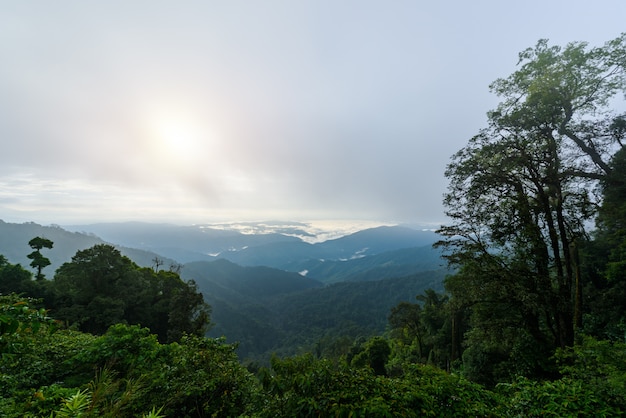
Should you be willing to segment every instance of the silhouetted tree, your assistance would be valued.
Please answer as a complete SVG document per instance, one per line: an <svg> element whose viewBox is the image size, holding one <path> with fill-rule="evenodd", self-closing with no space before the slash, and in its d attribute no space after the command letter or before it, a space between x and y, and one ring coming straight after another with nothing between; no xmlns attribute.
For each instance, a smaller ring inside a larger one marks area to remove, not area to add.
<svg viewBox="0 0 626 418"><path fill-rule="evenodd" d="M42 269L51 264L50 260L42 255L40 251L41 249L46 248L50 249L53 248L53 242L48 239L40 237L35 237L29 241L29 245L34 251L26 256L33 261L29 265L37 270L36 279L39 281L43 280L45 277L42 273Z"/></svg>

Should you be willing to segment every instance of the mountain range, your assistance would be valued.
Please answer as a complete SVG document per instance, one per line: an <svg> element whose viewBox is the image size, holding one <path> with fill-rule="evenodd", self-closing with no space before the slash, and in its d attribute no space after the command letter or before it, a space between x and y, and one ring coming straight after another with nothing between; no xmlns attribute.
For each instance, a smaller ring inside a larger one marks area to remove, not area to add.
<svg viewBox="0 0 626 418"><path fill-rule="evenodd" d="M183 226L169 224L129 223L92 224L67 227L38 225L34 223L13 224L0 221L0 251L11 263L29 265L26 255L33 250L27 244L32 237L41 236L54 241L54 248L41 251L53 263L43 271L49 279L61 264L70 260L77 250L85 249L97 244L110 243L141 266L156 267L157 259L161 266L182 265L181 277L195 281L213 310L211 336L226 336L227 340L239 344L239 354L245 357L265 361L272 352L293 354L301 347L319 346L319 342L338 337L355 337L384 331L389 310L402 301L415 301L415 296L430 288L440 291L447 271L439 251L431 247L438 237L434 232L399 226L379 226L321 242L307 242L301 237L315 238L304 229L293 223L264 234L260 225L254 234L199 225Z"/></svg>
<svg viewBox="0 0 626 418"><path fill-rule="evenodd" d="M343 261L406 248L429 246L439 238L434 232L427 230L420 230L399 226L381 226L360 231L338 238L316 243L309 243L293 234L310 235L306 231L283 228L283 232L275 232L247 234L234 230L228 230L199 225L183 226L168 224L154 224L135 222L126 223L106 223L66 227L68 230L96 235L106 241L126 247L139 249L159 254L182 263L194 261L210 261L222 258L244 266L256 266L261 265L291 271L301 271L302 263L311 260L326 260Z"/></svg>
<svg viewBox="0 0 626 418"><path fill-rule="evenodd" d="M80 232L72 232L57 225L43 226L33 222L21 223L8 223L0 220L0 253L6 257L12 264L19 264L28 270L31 261L26 256L34 250L27 244L33 237L43 237L53 241L53 249L42 249L42 254L50 260L51 264L44 269L44 273L51 279L56 269L64 263L69 262L78 250L86 249L98 244L110 243L118 248L122 254L127 256L140 266L151 267L154 263L154 258L159 257L163 259L165 266L177 261L152 252L124 246L111 242L107 242L92 233Z"/></svg>

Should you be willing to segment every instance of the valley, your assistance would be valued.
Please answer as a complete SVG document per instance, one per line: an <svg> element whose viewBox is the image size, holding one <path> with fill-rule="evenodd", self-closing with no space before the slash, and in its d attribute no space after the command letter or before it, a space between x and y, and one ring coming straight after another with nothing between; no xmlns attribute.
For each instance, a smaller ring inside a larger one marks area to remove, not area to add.
<svg viewBox="0 0 626 418"><path fill-rule="evenodd" d="M335 239L320 240L302 224L293 223L247 224L246 234L240 227L228 229L194 225L190 226L133 222L71 226L44 226L33 223L16 224L0 222L0 254L4 254L10 262L28 266L29 240L36 236L44 236L54 242L54 247L47 252L52 264L43 271L50 280L60 265L71 260L76 251L104 243L111 244L140 266L162 269L178 269L183 280L194 280L212 310L209 337L225 337L227 341L238 345L237 351L242 360L266 364L272 354L289 355L316 350L347 350L356 337L366 338L384 332L390 309L401 302L414 302L416 296L428 288L443 291L443 280L447 273L440 252L432 247L438 236L431 231L398 226L383 225L338 236L330 231L316 230L322 236L335 236ZM344 347L336 347L337 341L343 341Z"/></svg>

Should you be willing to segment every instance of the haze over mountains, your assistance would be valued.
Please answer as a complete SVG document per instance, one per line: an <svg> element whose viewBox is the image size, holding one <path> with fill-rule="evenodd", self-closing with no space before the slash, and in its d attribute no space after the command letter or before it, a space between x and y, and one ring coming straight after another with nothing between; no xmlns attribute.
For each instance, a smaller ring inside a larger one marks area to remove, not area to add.
<svg viewBox="0 0 626 418"><path fill-rule="evenodd" d="M314 240L315 235L308 231L305 223L246 223L247 228L255 233L242 233L240 224L229 229L217 228L206 225L181 226L168 224L131 223L108 223L66 227L71 230L94 234L108 242L123 246L156 253L181 263L226 259L243 266L265 266L306 274L315 271L314 277L322 281L338 281L330 277L325 277L320 266L327 263L342 262L409 248L430 247L438 238L437 234L429 230L421 230L398 226L380 226L363 230L337 238L315 243L306 242Z"/></svg>
<svg viewBox="0 0 626 418"><path fill-rule="evenodd" d="M21 223L8 223L0 220L0 253L6 257L12 264L19 264L28 269L31 261L26 257L32 250L27 243L36 236L44 237L53 241L54 245L52 249L44 251L46 256L51 262L50 266L45 268L44 272L48 278L52 278L56 269L62 264L70 261L77 251L91 247L97 244L109 243L115 245L122 253L130 258L139 265L148 267L152 265L156 254L146 251L128 247L104 240L94 234L88 233L72 232L57 225L43 226L33 222ZM171 263L175 260L166 260Z"/></svg>
<svg viewBox="0 0 626 418"><path fill-rule="evenodd" d="M412 301L427 288L441 289L446 270L440 253L431 246L439 238L433 231L397 226L379 226L362 230L333 239L322 240L303 223L285 222L234 224L228 226L155 224L134 222L130 223L107 223L66 227L40 225L33 223L15 224L0 222L0 252L11 262L28 266L29 240L38 235L54 241L54 248L44 253L53 263L43 271L50 280L61 264L70 260L77 250L88 248L96 244L110 243L141 266L156 268L156 260L165 269L182 265L181 276L187 280L195 280L213 310L211 336L226 336L229 342L239 342L239 355L263 361L273 352L292 354L300 347L311 347L326 339L340 336L352 338L384 331L388 311L400 301Z"/></svg>

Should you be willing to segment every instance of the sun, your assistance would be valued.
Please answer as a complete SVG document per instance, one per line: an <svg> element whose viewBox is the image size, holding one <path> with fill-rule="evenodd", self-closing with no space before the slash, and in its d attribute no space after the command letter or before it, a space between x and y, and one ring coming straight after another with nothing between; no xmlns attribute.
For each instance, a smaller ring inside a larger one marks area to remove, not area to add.
<svg viewBox="0 0 626 418"><path fill-rule="evenodd" d="M145 146L151 156L164 164L175 164L180 166L191 165L207 158L215 139L209 125L201 119L193 117L193 113L173 112L163 111L150 115L145 124L147 135L144 136Z"/></svg>
<svg viewBox="0 0 626 418"><path fill-rule="evenodd" d="M163 153L172 157L185 160L193 159L198 156L203 144L202 140L204 136L200 129L187 121L173 119L158 121L156 128L156 138L158 142L158 147L161 148Z"/></svg>
<svg viewBox="0 0 626 418"><path fill-rule="evenodd" d="M149 103L142 103L137 114L137 119L139 130L137 137L137 161L143 161L152 168L175 175L188 175L201 169L204 170L209 164L212 168L220 165L220 155L223 148L223 136L215 117L204 107L172 100L168 103L162 100L153 100Z"/></svg>

